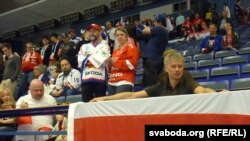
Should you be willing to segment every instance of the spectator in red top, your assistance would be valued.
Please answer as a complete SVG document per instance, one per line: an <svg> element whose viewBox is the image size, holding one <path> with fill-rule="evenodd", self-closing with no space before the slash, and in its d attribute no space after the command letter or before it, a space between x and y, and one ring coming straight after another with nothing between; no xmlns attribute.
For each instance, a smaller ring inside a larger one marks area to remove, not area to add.
<svg viewBox="0 0 250 141"><path fill-rule="evenodd" d="M241 45L240 38L238 34L234 31L231 23L230 22L226 22L224 28L225 26L226 35L223 36L223 48L224 50L228 50L233 49L231 50L239 49Z"/></svg>
<svg viewBox="0 0 250 141"><path fill-rule="evenodd" d="M192 23L189 16L187 17L186 18L186 19L184 23L183 22L182 27L184 31L184 35L187 36L192 32Z"/></svg>
<svg viewBox="0 0 250 141"><path fill-rule="evenodd" d="M192 23L190 19L190 17L186 17L186 19L184 23L182 25L182 29L183 27L186 35L187 37L192 31Z"/></svg>
<svg viewBox="0 0 250 141"><path fill-rule="evenodd" d="M202 18L201 19L198 13L196 13L195 18L192 22L193 22L193 24L195 27L197 31L201 31L201 26L204 21Z"/></svg>
<svg viewBox="0 0 250 141"><path fill-rule="evenodd" d="M133 89L135 77L135 72L136 72L139 55L139 51L137 47L132 43L128 41L129 35L128 36L128 31L123 27L118 27L116 30L115 35L117 40L119 44L119 47L114 50L112 54L112 57L110 61L112 66L111 67L111 71L109 75L108 89L109 95L115 94L121 92L131 92Z"/></svg>
<svg viewBox="0 0 250 141"><path fill-rule="evenodd" d="M35 66L37 66L41 64L43 64L40 54L34 51L33 44L32 42L27 42L26 45L26 53L23 55L22 62L21 72L22 70L22 76L19 87L20 88L19 92L24 92L20 95L27 94L29 84L34 77L33 71Z"/></svg>

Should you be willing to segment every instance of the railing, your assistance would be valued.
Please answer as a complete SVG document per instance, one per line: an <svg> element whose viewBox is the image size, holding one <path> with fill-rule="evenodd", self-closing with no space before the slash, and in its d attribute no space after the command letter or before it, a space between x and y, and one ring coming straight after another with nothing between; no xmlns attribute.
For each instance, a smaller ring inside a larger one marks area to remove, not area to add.
<svg viewBox="0 0 250 141"><path fill-rule="evenodd" d="M68 112L68 110L69 106L56 106L52 107L44 107L36 108L22 109L6 110L0 111L0 116L1 118L6 117L15 117L22 116L33 115L31 116L40 115L45 115L60 114L64 114ZM27 132L23 131L18 131L14 132L0 132L0 136L5 135L67 135L67 132L65 131L52 131L48 132L30 131Z"/></svg>

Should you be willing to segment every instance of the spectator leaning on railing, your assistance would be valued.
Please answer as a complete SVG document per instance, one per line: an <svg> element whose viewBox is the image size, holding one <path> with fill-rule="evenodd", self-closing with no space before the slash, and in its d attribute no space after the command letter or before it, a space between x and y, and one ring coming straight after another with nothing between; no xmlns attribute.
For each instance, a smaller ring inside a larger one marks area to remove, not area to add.
<svg viewBox="0 0 250 141"><path fill-rule="evenodd" d="M120 99L139 98L146 97L167 96L174 95L189 94L208 93L212 93L216 91L212 90L214 89L206 88L198 84L191 76L186 73L184 73L184 58L180 53L176 52L170 52L169 54L164 56L164 69L166 72L166 74L162 76L166 77L166 78L151 86L146 88L144 90L136 92L126 92L113 95L112 96L98 97L91 100L93 102L97 101L112 100Z"/></svg>

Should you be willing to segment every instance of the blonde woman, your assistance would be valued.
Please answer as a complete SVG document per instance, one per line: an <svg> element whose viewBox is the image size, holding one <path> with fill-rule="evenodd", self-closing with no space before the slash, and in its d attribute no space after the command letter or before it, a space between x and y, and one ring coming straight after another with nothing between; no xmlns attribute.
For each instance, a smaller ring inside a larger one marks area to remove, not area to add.
<svg viewBox="0 0 250 141"><path fill-rule="evenodd" d="M12 92L7 88L2 88L2 90L0 90L0 101L2 101L1 105L2 109L0 110L10 110L15 108L15 100L14 100ZM15 118L11 117L10 118L6 117L4 118L0 118L0 132L12 132L16 131L16 122ZM3 141L12 141L13 137L14 136L0 136L0 140Z"/></svg>
<svg viewBox="0 0 250 141"><path fill-rule="evenodd" d="M124 27L118 27L116 30L115 35L117 40L119 44L119 47L118 47L113 51L112 56L110 60L111 66L109 75L108 88L109 95L111 95L122 92L131 92L133 89L135 77L135 72L136 72L139 55L139 51L137 46L136 45L128 41L129 37L128 32Z"/></svg>

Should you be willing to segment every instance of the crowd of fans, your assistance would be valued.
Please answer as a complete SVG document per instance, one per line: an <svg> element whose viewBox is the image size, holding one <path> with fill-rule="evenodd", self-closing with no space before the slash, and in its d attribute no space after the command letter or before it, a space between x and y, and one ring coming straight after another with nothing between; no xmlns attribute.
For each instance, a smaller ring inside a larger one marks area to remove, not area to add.
<svg viewBox="0 0 250 141"><path fill-rule="evenodd" d="M221 14L217 13L212 7L208 10L205 17L200 17L198 13L192 13L188 16L184 17L180 11L175 19L171 15L160 14L156 14L153 19L137 20L130 24L120 23L113 27L111 22L107 21L103 29L101 25L94 23L81 30L81 37L78 37L74 29L69 29L67 33L60 34L54 33L41 37L41 47L35 49L32 41L25 42L25 52L22 56L14 52L10 43L4 43L1 49L0 63L5 65L0 67L0 69L3 73L0 91L0 105L1 110L20 108L27 108L43 106L52 106L57 105L55 98L60 97L64 97L66 102L67 96L81 94L83 102L126 98L130 98L153 96L161 96L165 93L179 94L186 93L191 93L214 92L213 90L202 87L193 80L188 72L183 70L183 66L184 58L177 52L172 50L164 54L169 40L182 39L186 41L193 40L202 40L200 47L200 53L209 53L214 51L227 50L231 49L236 51L241 47L240 36L235 32L231 17L230 9L225 3ZM65 124L66 120L64 115L57 115L57 123L53 129L53 118L50 116L32 117L32 130L41 131L66 130ZM143 85L148 88L144 91L133 93L134 89L135 79L138 61L141 57L143 61ZM242 0L237 0L234 9L238 24L245 25L249 23L249 12L240 6ZM20 121L13 118L0 119L0 131L15 131ZM179 80L189 83L188 87L179 86ZM11 140L11 136L8 137L0 140ZM45 137L40 140L47 140L53 137ZM175 77L175 68L179 77ZM46 119L41 123L40 118ZM106 95L115 95L107 98ZM166 89L173 87L171 91ZM29 121L26 116L25 122ZM177 91L173 91L176 87Z"/></svg>

